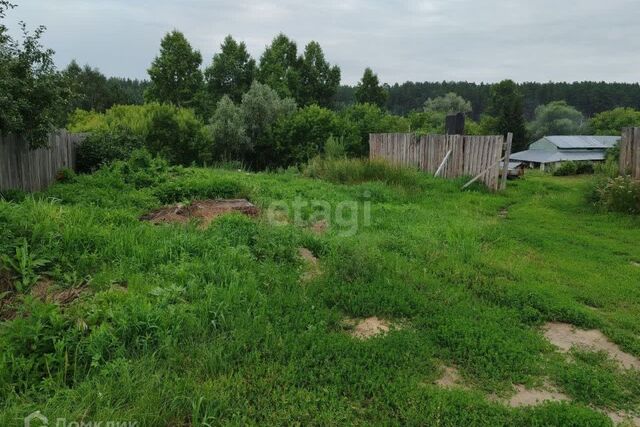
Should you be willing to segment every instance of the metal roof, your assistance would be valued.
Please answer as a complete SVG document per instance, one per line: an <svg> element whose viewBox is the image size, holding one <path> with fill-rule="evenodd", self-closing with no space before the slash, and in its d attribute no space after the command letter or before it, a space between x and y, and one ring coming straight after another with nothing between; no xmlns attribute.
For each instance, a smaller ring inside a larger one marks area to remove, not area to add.
<svg viewBox="0 0 640 427"><path fill-rule="evenodd" d="M576 135L556 135L554 136L546 136L542 139L547 141L561 149L605 149L613 147L622 138L619 136L598 136Z"/></svg>
<svg viewBox="0 0 640 427"><path fill-rule="evenodd" d="M510 159L518 161L540 163L550 163L566 161L597 161L604 160L606 155L604 150L587 151L585 150L561 150L553 152L554 151L536 150L527 150L520 152L511 154Z"/></svg>

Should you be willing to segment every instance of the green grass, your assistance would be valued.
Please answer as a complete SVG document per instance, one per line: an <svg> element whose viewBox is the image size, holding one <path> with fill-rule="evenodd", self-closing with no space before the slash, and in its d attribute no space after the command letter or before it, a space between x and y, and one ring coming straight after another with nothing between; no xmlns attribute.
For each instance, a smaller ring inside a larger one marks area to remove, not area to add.
<svg viewBox="0 0 640 427"><path fill-rule="evenodd" d="M636 217L596 212L586 200L590 178L529 175L501 194L459 190L464 180L444 181L408 171L394 171L390 180L380 167L364 166L349 175L350 165L342 165L323 175L327 181L290 173L262 174L185 168L165 182L137 189L114 170L104 170L17 202L0 201L0 253L11 257L26 240L30 259L48 260L36 273L51 277L60 289L82 285L89 289L78 302L61 308L26 295L18 302L20 316L0 325L0 425L22 425L22 417L38 409L52 420L136 420L141 425L267 424L554 425L610 425L600 410L640 410L640 380L637 373L625 372L597 354L575 352L569 360L556 354L539 329L545 321L561 321L601 330L626 351L640 357L640 269L631 263L640 261L640 220ZM248 198L265 210L272 201L323 200L334 206L345 201L371 202L371 224L346 237L339 226L319 236L304 227L314 210L305 206L301 224L271 225L262 217L223 216L202 231L196 224L157 226L138 221L139 216L163 203L218 196ZM489 399L490 395L509 396L515 384L540 385L546 378L574 400L515 410ZM379 316L404 326L384 336L361 342L344 333L342 318ZM457 366L468 389L444 390L430 384L440 375L443 364ZM308 283L299 283L305 267L296 252L303 245L318 256L323 274ZM506 219L498 214L507 207Z"/></svg>

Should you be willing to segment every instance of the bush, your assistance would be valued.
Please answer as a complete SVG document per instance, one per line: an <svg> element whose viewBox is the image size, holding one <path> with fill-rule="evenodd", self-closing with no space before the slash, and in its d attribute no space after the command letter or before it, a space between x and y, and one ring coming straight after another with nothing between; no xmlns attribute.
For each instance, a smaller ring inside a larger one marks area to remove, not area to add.
<svg viewBox="0 0 640 427"><path fill-rule="evenodd" d="M576 173L577 175L586 174L593 174L594 172L594 165L592 162L586 161L578 161L576 164Z"/></svg>
<svg viewBox="0 0 640 427"><path fill-rule="evenodd" d="M620 176L615 178L609 178L605 180L597 182L594 188L592 199L595 205L607 211L635 214L640 214L640 181L634 180L629 176Z"/></svg>
<svg viewBox="0 0 640 427"><path fill-rule="evenodd" d="M22 190L16 189L9 189L0 191L0 200L3 200L9 202L19 203L23 201L27 197L28 193Z"/></svg>
<svg viewBox="0 0 640 427"><path fill-rule="evenodd" d="M364 104L356 104L349 107L342 112L341 116L348 126L352 129L351 132L355 133L353 137L348 140L349 145L345 147L349 155L354 156L367 156L369 151L369 133L375 133L398 132L408 132L411 126L409 120L403 117L393 115L386 112L376 105L366 103Z"/></svg>
<svg viewBox="0 0 640 427"><path fill-rule="evenodd" d="M76 111L71 117L68 128L73 131L91 132L91 134L78 149L78 171L87 172L94 170L101 165L116 160L124 160L130 157L135 149L145 148L154 155L160 155L173 164L189 165L193 163L200 163L210 159L211 137L203 122L196 117L192 110L154 103L138 106L115 106L101 114Z"/></svg>
<svg viewBox="0 0 640 427"><path fill-rule="evenodd" d="M77 148L76 168L78 172L90 172L94 171L104 164L112 162L116 160L124 160L130 157L134 150L144 147L144 141L142 136L133 134L125 128L118 128L109 129L100 129L90 134Z"/></svg>
<svg viewBox="0 0 640 427"><path fill-rule="evenodd" d="M331 110L314 105L299 110L290 116L281 117L274 125L270 132L256 148L256 159L260 162L262 167L282 167L299 164L303 164L324 151L324 146L327 138L331 136L344 138L345 145L350 146L357 143L358 136L353 127L346 121Z"/></svg>
<svg viewBox="0 0 640 427"><path fill-rule="evenodd" d="M586 174L590 174L594 173L594 166L593 162L587 161L570 161L562 163L551 172L555 176L565 176Z"/></svg>
<svg viewBox="0 0 640 427"><path fill-rule="evenodd" d="M133 185L137 188L143 188L153 186L167 181L169 177L169 167L167 161L160 157L154 157L144 148L139 150L135 150L127 161L121 161L117 162L113 165L113 169L121 174L125 183Z"/></svg>
<svg viewBox="0 0 640 427"><path fill-rule="evenodd" d="M324 150L324 154L325 158L330 159L338 159L346 157L346 152L345 145L343 137L337 138L330 136L327 140L325 144Z"/></svg>
<svg viewBox="0 0 640 427"><path fill-rule="evenodd" d="M569 162L564 162L554 169L552 173L555 176L568 176L577 174L578 167L576 163L572 161L567 161Z"/></svg>
<svg viewBox="0 0 640 427"><path fill-rule="evenodd" d="M76 174L72 169L68 168L64 168L59 170L56 174L55 178L56 182L63 183L71 183L75 182L76 178Z"/></svg>

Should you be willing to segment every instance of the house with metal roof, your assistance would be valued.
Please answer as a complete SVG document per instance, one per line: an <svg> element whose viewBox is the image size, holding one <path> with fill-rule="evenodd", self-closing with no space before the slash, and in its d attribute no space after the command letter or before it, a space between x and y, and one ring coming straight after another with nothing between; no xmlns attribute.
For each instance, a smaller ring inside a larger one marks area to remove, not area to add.
<svg viewBox="0 0 640 427"><path fill-rule="evenodd" d="M510 159L514 161L518 161L523 163L530 167L539 167L543 170L549 167L563 162L572 161L586 161L597 162L605 160L607 150L615 146L620 139L620 136L592 136L572 135L570 136L546 136L530 145L528 150L511 154Z"/></svg>

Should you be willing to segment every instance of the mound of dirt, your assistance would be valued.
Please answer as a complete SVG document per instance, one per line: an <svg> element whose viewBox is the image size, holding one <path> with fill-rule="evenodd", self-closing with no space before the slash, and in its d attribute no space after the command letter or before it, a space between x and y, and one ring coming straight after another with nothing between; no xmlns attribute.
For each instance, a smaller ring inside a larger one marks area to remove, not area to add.
<svg viewBox="0 0 640 427"><path fill-rule="evenodd" d="M200 225L204 227L208 226L214 219L221 215L232 212L238 212L253 217L259 214L257 207L245 199L229 199L227 200L208 200L194 201L188 205L178 204L161 208L140 217L140 220L148 221L154 224L171 223L185 223L193 219L200 221Z"/></svg>
<svg viewBox="0 0 640 427"><path fill-rule="evenodd" d="M390 330L391 324L387 321L374 316L364 319L347 319L344 321L345 325L354 328L350 331L350 335L356 338L363 340L369 339L386 333Z"/></svg>
<svg viewBox="0 0 640 427"><path fill-rule="evenodd" d="M597 330L586 330L578 329L569 324L550 322L545 325L544 330L545 337L562 352L567 352L574 346L583 347L597 351L603 351L607 353L609 357L615 360L622 366L627 369L633 368L640 370L640 359L632 355L621 350L616 344L612 342L601 332Z"/></svg>

